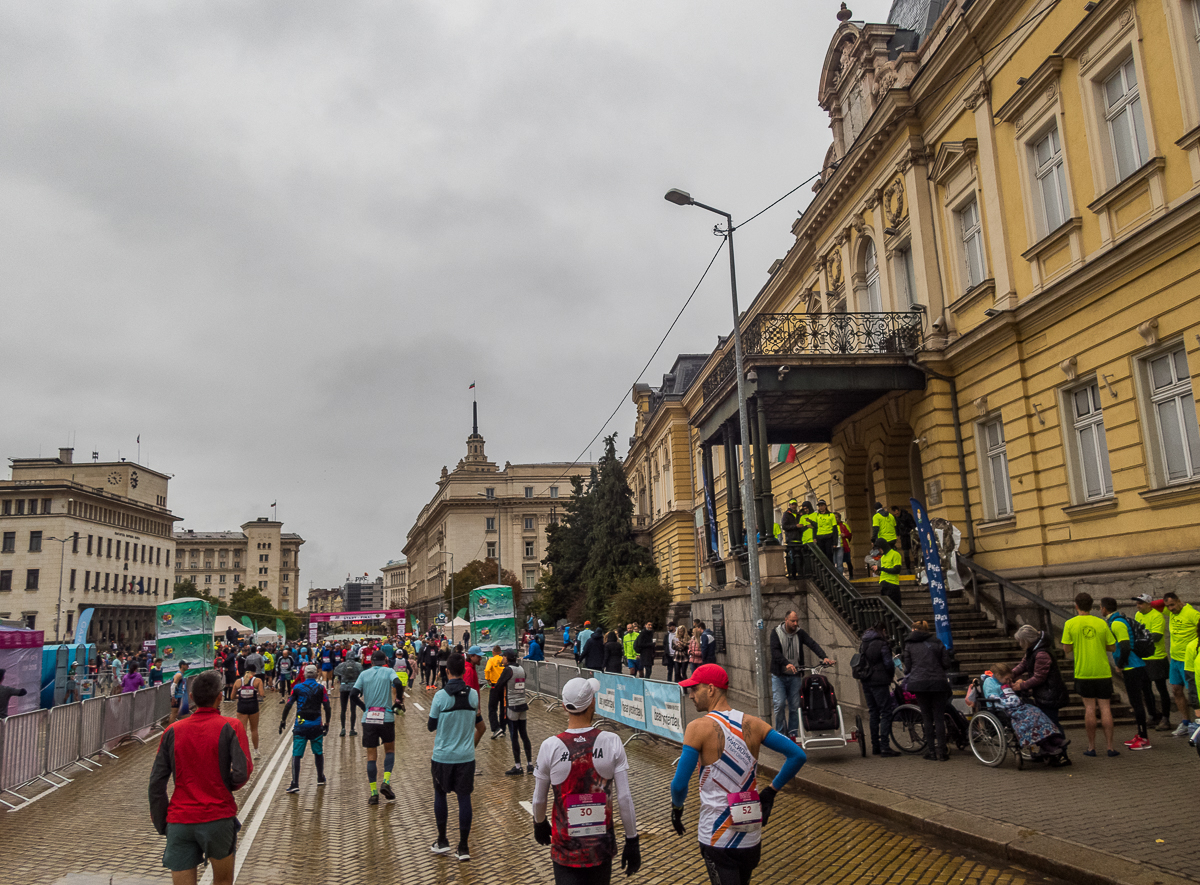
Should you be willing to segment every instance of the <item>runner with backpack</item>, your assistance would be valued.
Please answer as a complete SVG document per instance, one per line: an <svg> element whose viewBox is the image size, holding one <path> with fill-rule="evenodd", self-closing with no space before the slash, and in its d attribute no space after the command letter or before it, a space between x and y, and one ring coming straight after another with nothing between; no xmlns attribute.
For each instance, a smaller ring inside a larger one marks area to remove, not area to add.
<svg viewBox="0 0 1200 885"><path fill-rule="evenodd" d="M1154 643L1146 627L1135 620L1131 621L1121 612L1115 599L1111 597L1105 597L1100 600L1102 614L1116 640L1116 647L1111 655L1122 673L1124 683L1135 718L1137 732L1133 739L1123 742L1131 750L1147 750L1152 748L1148 735L1145 700L1152 690L1143 658L1138 654L1139 650L1147 656L1154 653Z"/></svg>

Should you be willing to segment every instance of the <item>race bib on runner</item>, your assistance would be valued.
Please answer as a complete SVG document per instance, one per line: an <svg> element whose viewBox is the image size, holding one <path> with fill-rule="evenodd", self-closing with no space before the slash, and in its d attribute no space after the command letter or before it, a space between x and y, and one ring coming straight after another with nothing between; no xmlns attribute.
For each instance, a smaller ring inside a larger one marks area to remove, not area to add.
<svg viewBox="0 0 1200 885"><path fill-rule="evenodd" d="M759 792L753 791L726 794L730 815L730 823L733 827L746 830L761 828L762 814Z"/></svg>
<svg viewBox="0 0 1200 885"><path fill-rule="evenodd" d="M363 716L363 724L382 725L385 721L385 708L381 707L370 707Z"/></svg>
<svg viewBox="0 0 1200 885"><path fill-rule="evenodd" d="M604 835L607 831L606 817L607 795L603 792L586 794L569 794L562 799L566 813L568 834L569 838L580 838L590 836Z"/></svg>

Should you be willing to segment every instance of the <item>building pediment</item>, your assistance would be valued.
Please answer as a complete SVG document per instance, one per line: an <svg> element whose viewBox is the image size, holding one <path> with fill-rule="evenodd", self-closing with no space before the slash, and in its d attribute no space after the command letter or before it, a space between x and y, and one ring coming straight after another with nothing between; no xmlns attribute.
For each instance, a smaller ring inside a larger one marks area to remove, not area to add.
<svg viewBox="0 0 1200 885"><path fill-rule="evenodd" d="M943 143L938 149L931 172L931 178L938 183L944 183L970 164L977 152L978 144L977 139L965 139L960 142Z"/></svg>

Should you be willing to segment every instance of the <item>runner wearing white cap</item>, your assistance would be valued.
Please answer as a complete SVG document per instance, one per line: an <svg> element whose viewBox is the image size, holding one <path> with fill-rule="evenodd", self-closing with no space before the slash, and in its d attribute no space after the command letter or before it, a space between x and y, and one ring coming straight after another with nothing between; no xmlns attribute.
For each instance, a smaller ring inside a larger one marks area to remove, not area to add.
<svg viewBox="0 0 1200 885"><path fill-rule="evenodd" d="M768 822L777 791L793 778L807 758L803 750L760 718L731 709L727 699L728 675L720 665L706 664L698 667L690 678L681 682L698 712L707 714L689 724L684 735L684 746L671 784L672 824L678 835L685 835L682 818L690 777L700 762L698 840L712 885L748 885L761 856L761 834ZM756 779L758 757L762 745L785 755L785 762L772 783L758 793Z"/></svg>
<svg viewBox="0 0 1200 885"><path fill-rule="evenodd" d="M628 775L628 761L619 735L593 727L595 696L601 688L598 679L571 678L563 688L561 698L569 719L567 730L542 742L535 767L535 787L532 801L535 840L550 847L556 885L607 885L611 880L616 844L612 808L612 792L616 786L618 807L626 837L620 865L630 877L641 867L640 845ZM555 792L551 819L547 819L547 799L551 786Z"/></svg>

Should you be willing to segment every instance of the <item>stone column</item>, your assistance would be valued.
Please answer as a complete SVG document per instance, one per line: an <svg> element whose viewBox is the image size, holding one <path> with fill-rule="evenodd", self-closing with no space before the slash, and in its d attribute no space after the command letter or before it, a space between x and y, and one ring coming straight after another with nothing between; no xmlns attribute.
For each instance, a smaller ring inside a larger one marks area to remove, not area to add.
<svg viewBox="0 0 1200 885"><path fill-rule="evenodd" d="M749 539L749 543L752 548L770 537L769 524L763 514L762 459L762 446L758 420L759 414L759 406L757 397L751 397L748 402L748 428L750 435L751 454L753 474L752 483L754 498L753 504L758 528L758 539Z"/></svg>
<svg viewBox="0 0 1200 885"><path fill-rule="evenodd" d="M774 510L772 484L770 471L771 467L770 445L768 440L766 408L760 403L756 409L757 415L757 437L759 441L758 447L761 451L758 474L761 479L761 502L762 525L770 527L771 531L764 533L764 543L773 545L779 543L773 532L774 520Z"/></svg>

